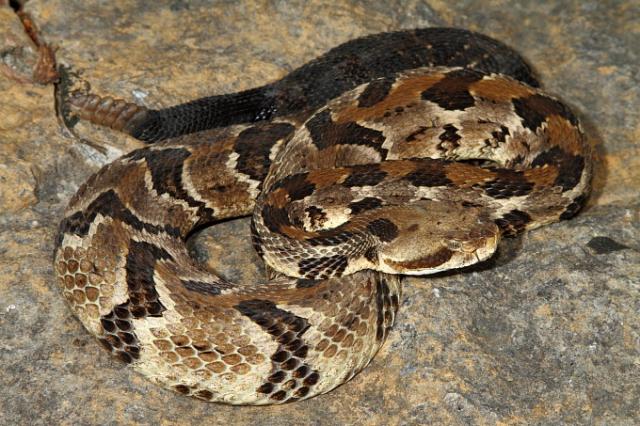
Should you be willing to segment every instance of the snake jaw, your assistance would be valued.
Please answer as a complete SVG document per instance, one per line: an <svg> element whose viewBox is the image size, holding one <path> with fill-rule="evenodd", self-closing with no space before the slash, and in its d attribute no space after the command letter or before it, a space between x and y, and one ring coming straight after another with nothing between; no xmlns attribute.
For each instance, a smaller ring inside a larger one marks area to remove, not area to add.
<svg viewBox="0 0 640 426"><path fill-rule="evenodd" d="M456 269L472 265L486 260L492 256L496 251L499 240L499 232L482 240L476 240L472 243L468 241L463 243L452 240L432 251L426 255L408 260L394 260L390 258L382 258L379 264L380 271L392 274L415 275L428 275L437 273L452 269Z"/></svg>

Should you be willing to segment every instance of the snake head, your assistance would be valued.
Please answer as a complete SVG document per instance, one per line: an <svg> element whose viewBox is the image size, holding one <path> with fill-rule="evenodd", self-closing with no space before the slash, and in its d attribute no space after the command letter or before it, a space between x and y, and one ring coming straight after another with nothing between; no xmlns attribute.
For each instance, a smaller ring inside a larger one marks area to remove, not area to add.
<svg viewBox="0 0 640 426"><path fill-rule="evenodd" d="M385 240L385 234L378 235L377 258L372 262L377 264L374 268L382 272L393 274L418 275L425 275L467 266L486 260L495 252L500 238L499 229L484 209L466 206L456 202L424 201L418 204L389 209L382 214L388 217L377 219L392 221L397 228L394 238Z"/></svg>

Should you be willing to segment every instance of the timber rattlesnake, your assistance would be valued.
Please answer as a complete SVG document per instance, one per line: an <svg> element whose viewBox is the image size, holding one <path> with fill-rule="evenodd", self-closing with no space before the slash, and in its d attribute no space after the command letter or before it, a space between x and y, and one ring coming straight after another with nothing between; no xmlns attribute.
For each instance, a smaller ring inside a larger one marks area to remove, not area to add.
<svg viewBox="0 0 640 426"><path fill-rule="evenodd" d="M426 274L476 263L492 256L501 237L575 215L588 195L591 172L590 152L575 116L562 102L538 90L538 83L525 62L513 50L485 36L458 29L434 28L374 35L345 43L274 83L243 92L206 98L163 110L151 110L124 102L80 93L68 100L79 117L118 129L150 144L105 166L83 184L70 203L60 227L54 259L58 282L76 315L104 346L151 380L179 392L207 400L236 404L269 404L303 399L335 388L366 366L384 341L400 303L400 274ZM253 243L269 267L281 274L268 284L232 283L208 271L189 257L184 242L195 230L224 219L252 214Z"/></svg>

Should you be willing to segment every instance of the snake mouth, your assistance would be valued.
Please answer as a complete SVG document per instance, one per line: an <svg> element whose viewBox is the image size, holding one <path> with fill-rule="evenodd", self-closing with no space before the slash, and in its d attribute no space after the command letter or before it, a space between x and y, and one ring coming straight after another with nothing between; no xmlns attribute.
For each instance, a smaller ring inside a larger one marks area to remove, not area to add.
<svg viewBox="0 0 640 426"><path fill-rule="evenodd" d="M395 260L388 258L382 258L381 267L382 272L394 274L415 275L428 275L452 269L462 268L488 259L495 253L500 236L496 235L492 237L484 239L482 244L478 244L472 249L458 250L447 247L442 247L430 254L409 260Z"/></svg>
<svg viewBox="0 0 640 426"><path fill-rule="evenodd" d="M435 268L448 262L454 254L454 251L444 247L434 253L418 258L406 261L396 261L389 259L384 259L384 263L398 270L422 270Z"/></svg>

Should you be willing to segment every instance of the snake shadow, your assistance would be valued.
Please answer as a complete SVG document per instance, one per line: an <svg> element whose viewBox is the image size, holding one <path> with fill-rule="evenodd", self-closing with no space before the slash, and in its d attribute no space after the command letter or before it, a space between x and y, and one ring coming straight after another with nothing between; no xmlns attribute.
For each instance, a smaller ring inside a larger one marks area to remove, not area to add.
<svg viewBox="0 0 640 426"><path fill-rule="evenodd" d="M595 206L599 204L599 200L602 196L606 187L611 171L606 159L608 153L606 145L600 132L594 121L587 115L574 106L569 104L578 117L589 144L592 150L593 174L592 181L592 191L586 205L580 214L583 214Z"/></svg>

